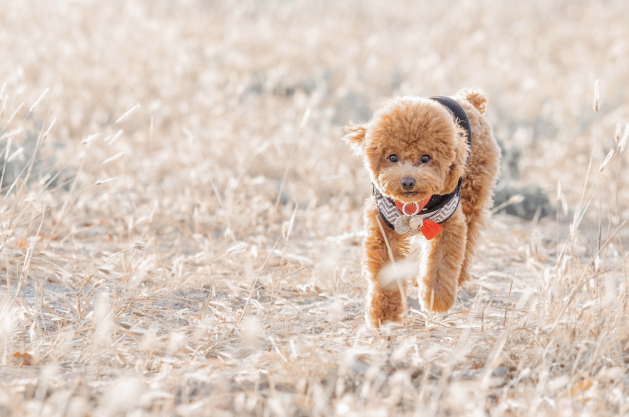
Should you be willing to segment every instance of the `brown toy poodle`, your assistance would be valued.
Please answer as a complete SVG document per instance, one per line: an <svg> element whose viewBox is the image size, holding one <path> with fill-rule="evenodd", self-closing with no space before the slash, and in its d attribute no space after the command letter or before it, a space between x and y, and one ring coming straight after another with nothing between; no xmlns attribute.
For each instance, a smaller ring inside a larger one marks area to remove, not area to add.
<svg viewBox="0 0 629 417"><path fill-rule="evenodd" d="M369 282L366 317L369 324L378 327L386 321L400 321L403 311L400 282L386 283L380 275L382 269L388 262L402 260L408 253L409 237L418 233L422 235L419 273L417 281L420 302L425 310L443 312L451 308L456 298L457 288L469 278L468 272L479 237L485 221L485 209L491 205L491 197L499 169L499 149L494 139L491 126L483 116L488 102L483 92L476 89L463 89L453 98L439 96L430 98L404 97L389 101L375 113L367 124L346 126L347 135L343 139L362 157L371 177L373 192L365 210L366 237L364 243L363 271Z"/></svg>

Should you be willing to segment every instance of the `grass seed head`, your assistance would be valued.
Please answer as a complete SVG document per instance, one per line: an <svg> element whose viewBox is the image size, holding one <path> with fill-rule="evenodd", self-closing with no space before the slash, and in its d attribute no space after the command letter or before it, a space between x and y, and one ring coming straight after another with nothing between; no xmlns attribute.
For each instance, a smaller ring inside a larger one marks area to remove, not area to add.
<svg viewBox="0 0 629 417"><path fill-rule="evenodd" d="M109 296L106 292L99 295L95 308L93 316L93 323L95 331L94 334L94 338L97 344L103 344L108 342L113 327L113 323L111 317L111 309L109 300Z"/></svg>
<svg viewBox="0 0 629 417"><path fill-rule="evenodd" d="M595 82L594 102L593 107L595 112L598 112L599 110L599 102L600 96L599 85L599 81L598 78Z"/></svg>
<svg viewBox="0 0 629 417"><path fill-rule="evenodd" d="M176 353L181 349L184 344L186 337L184 332L173 332L170 336L168 347L168 354L172 355Z"/></svg>
<svg viewBox="0 0 629 417"><path fill-rule="evenodd" d="M259 321L256 316L248 316L243 319L243 326L242 335L244 344L250 347L255 347L259 345L262 340L263 335L263 331Z"/></svg>
<svg viewBox="0 0 629 417"><path fill-rule="evenodd" d="M146 251L147 245L145 242L137 241L135 243L134 241L133 247L134 249L144 251L145 249Z"/></svg>
<svg viewBox="0 0 629 417"><path fill-rule="evenodd" d="M62 2L4 2L0 17L0 180L0 374L0 415L92 416L205 415L578 415L617 415L626 411L629 386L623 382L627 348L625 272L627 268L629 189L626 163L628 91L616 88L608 106L601 106L600 85L616 87L626 82L629 57L619 39L629 39L627 0L611 0L599 8L587 2L506 2L487 0L467 4L484 19L460 19L470 11L445 2L361 2L359 20L355 5L327 0L290 6L282 2L219 2L210 8L199 0L177 4L131 0L121 2L73 2L70 14ZM503 186L524 191L509 191L509 211L529 210L540 201L523 188L530 184L554 193L564 215L520 219L496 213L488 221L466 283L459 289L455 306L446 314L425 314L417 297L422 235L409 239L409 263L399 260L380 271L378 286L409 292L403 324L383 325L380 332L365 326L366 283L361 272L364 204L371 188L360 159L352 159L340 139L349 120L365 123L386 96L450 94L472 79L492 97L491 124L503 142ZM599 155L608 128L614 131L614 150L624 157ZM606 67L592 94L588 77ZM613 45L611 58L601 58L601 45ZM511 36L516 20L519 37Z"/></svg>
<svg viewBox="0 0 629 417"><path fill-rule="evenodd" d="M390 289L397 289L401 283L402 284L416 276L418 269L418 264L412 261L389 263L383 268L381 270L378 276L378 282L383 288Z"/></svg>

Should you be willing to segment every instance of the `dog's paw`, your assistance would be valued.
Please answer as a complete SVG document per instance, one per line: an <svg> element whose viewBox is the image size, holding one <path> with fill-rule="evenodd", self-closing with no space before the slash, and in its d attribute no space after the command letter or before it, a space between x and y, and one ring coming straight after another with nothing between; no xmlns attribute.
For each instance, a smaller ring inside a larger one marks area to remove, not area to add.
<svg viewBox="0 0 629 417"><path fill-rule="evenodd" d="M482 90L475 88L465 88L458 92L457 96L462 97L475 107L481 114L481 115L485 113L487 105L487 98L485 94Z"/></svg>
<svg viewBox="0 0 629 417"><path fill-rule="evenodd" d="M366 322L371 327L377 328L381 325L387 322L398 322L402 321L403 307L399 290L388 290L379 288L372 288L369 292L366 299Z"/></svg>

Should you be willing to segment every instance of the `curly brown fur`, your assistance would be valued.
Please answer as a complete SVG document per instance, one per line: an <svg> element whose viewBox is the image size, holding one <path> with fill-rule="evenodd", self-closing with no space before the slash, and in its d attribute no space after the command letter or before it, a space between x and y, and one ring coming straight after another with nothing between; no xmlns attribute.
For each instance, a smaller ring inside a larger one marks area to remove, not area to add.
<svg viewBox="0 0 629 417"><path fill-rule="evenodd" d="M433 194L448 194L454 190L460 177L463 178L460 204L452 217L444 223L441 233L432 240L421 239L421 250L418 282L420 302L425 310L444 312L451 308L456 298L457 287L469 279L469 269L480 232L484 228L485 210L491 203L491 197L499 169L499 149L494 139L491 127L483 115L486 109L487 100L483 92L477 89L463 89L454 97L465 110L470 121L473 140L471 155L465 131L454 122L448 110L436 101L424 98L404 97L392 100L376 111L371 120L363 125L351 125L346 127L348 134L343 138L362 158L373 183L383 195L404 202L418 202ZM386 226L380 217L374 197L368 200L365 215L367 235L364 244L363 273L368 280L367 319L370 324L377 327L386 321L400 321L403 311L401 296L398 287L384 287L379 278L380 272L392 257L396 262L407 256L409 235L400 235ZM410 191L402 187L401 180L404 176L416 179L416 188ZM394 153L399 159L393 163L388 159ZM430 157L427 163L421 161L424 154Z"/></svg>

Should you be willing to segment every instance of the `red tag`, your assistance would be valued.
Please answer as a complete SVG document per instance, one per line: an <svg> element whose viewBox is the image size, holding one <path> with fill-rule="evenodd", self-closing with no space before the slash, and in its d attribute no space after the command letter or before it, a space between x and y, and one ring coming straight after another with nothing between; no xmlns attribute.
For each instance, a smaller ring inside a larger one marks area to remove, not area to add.
<svg viewBox="0 0 629 417"><path fill-rule="evenodd" d="M427 198L417 203L403 203L396 200L395 204L399 211L406 215L411 215L418 214L425 206L430 200L431 196L428 196Z"/></svg>
<svg viewBox="0 0 629 417"><path fill-rule="evenodd" d="M423 223L422 227L420 229L422 233L427 240L430 240L437 236L441 231L442 230L442 226L430 220L424 220Z"/></svg>

